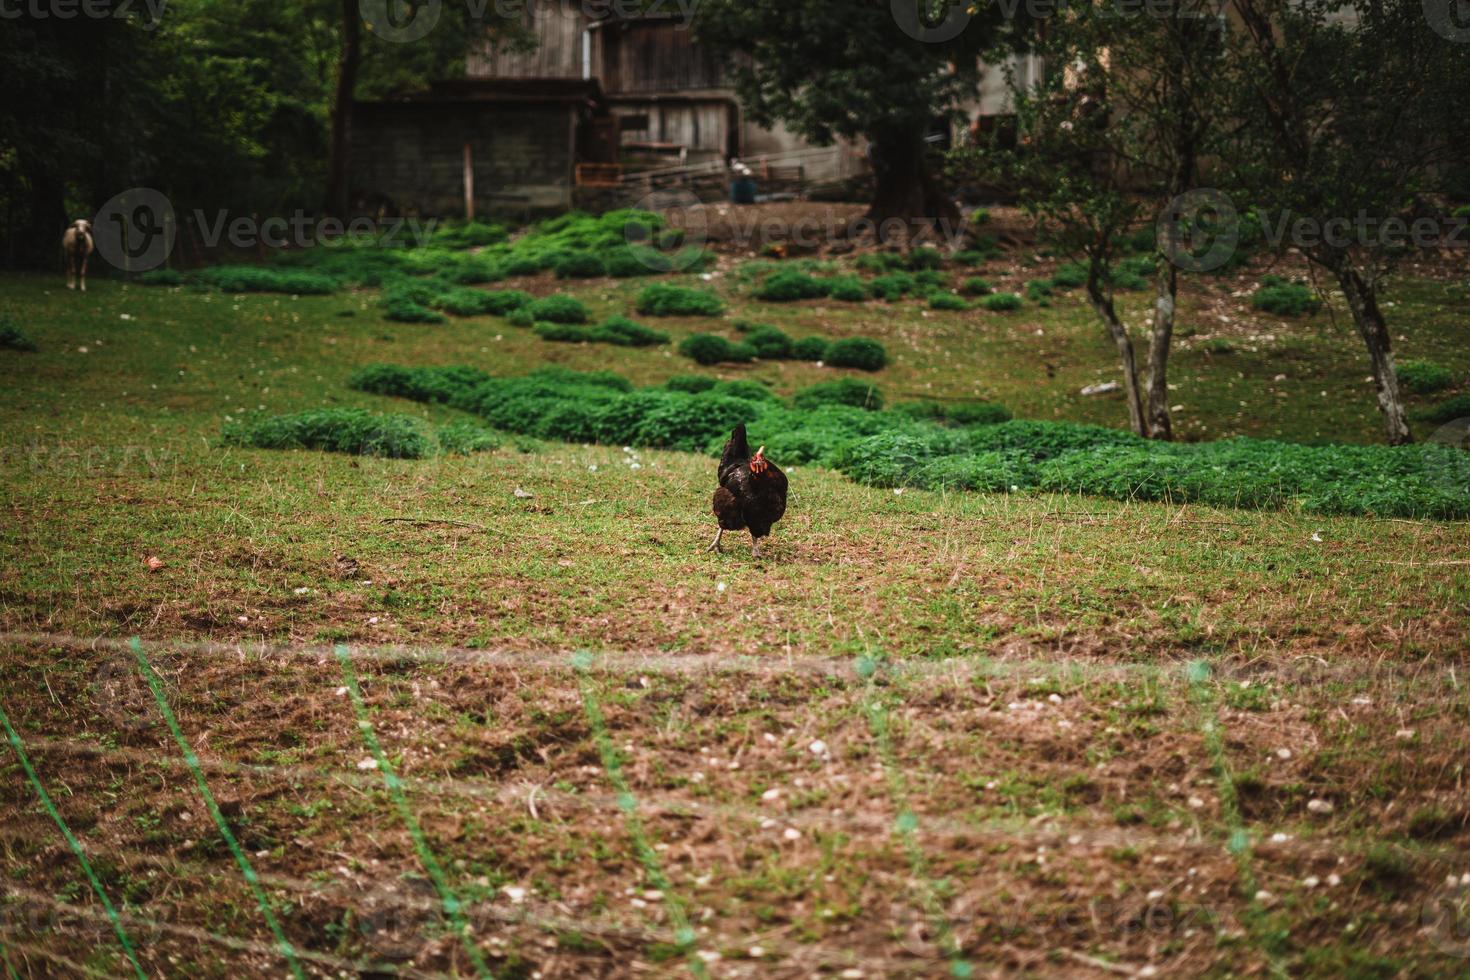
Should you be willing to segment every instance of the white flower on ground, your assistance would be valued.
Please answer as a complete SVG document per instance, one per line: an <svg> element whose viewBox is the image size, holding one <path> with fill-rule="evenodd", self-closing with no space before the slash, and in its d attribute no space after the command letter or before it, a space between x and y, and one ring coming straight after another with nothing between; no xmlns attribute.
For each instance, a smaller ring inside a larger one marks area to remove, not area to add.
<svg viewBox="0 0 1470 980"><path fill-rule="evenodd" d="M361 760L357 763L357 768L360 770L372 770L377 768L377 761L373 758L369 757Z"/></svg>

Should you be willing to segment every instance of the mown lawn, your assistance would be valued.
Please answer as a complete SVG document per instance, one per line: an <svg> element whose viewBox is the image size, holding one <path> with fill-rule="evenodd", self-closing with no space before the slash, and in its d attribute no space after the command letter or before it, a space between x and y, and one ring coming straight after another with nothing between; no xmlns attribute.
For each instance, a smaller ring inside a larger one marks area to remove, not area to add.
<svg viewBox="0 0 1470 980"><path fill-rule="evenodd" d="M775 324L793 335L870 336L886 343L894 363L872 376L789 361L701 370L669 348L552 344L492 316L419 327L382 320L373 290L297 299L96 282L84 297L48 277L0 277L0 303L42 349L0 352L0 553L1 703L132 930L149 975L281 973L284 963L126 648L85 638L141 636L208 779L311 973L366 969L475 972L361 738L331 643L351 645L380 740L497 976L672 975L694 967L718 976L937 975L948 958L981 974L1094 975L1153 966L1161 975L1455 976L1470 948L1436 910L1465 908L1470 802L1463 785L1470 534L1465 525L1188 507L1041 494L951 494L866 488L821 468L795 467L790 511L763 563L741 541L708 555L713 461L697 455L507 438L495 452L409 461L219 447L222 426L245 415L344 405L455 422L460 412L351 391L345 379L364 364L467 364L508 375L547 365L615 370L642 385L696 372L769 381L781 393L841 374L874 379L890 397L987 397L1026 417L1121 425L1122 403L1077 389L1116 374L1112 348L1073 294L1010 314L931 311L921 302L759 304L727 258L710 279L670 278L719 290L736 316ZM1182 435L1374 442L1379 428L1364 357L1339 308L1289 323L1248 310L1255 274L1189 294L1174 369ZM111 975L127 969L91 891L11 754L3 765L7 957L48 971L47 951ZM1468 373L1464 280L1408 279L1390 295L1401 351ZM579 296L597 316L631 312L640 281L559 282L546 275L505 285ZM626 823L607 751L618 753L652 846L640 853ZM981 272L999 285L1039 274L1011 255ZM680 338L712 323L678 318L650 322ZM677 908L687 913L696 942L681 950ZM1145 315L1144 294L1125 294L1130 323ZM574 671L577 649L600 658Z"/></svg>

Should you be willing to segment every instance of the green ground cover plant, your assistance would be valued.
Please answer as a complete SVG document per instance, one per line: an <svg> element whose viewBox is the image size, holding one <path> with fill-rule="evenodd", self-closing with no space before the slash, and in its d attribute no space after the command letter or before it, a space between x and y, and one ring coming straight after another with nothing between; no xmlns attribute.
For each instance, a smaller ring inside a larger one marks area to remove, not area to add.
<svg viewBox="0 0 1470 980"><path fill-rule="evenodd" d="M982 410L983 424L937 419L928 410L874 411L876 391L852 379L805 389L787 409L783 403L742 397L738 391L638 389L614 375L548 370L517 378L496 378L466 369L376 369L351 383L406 397L421 393L483 417L496 429L548 438L717 451L730 427L743 421L760 427L763 442L790 461L828 465L863 483L877 486L1003 491L1034 489L1126 500L1150 500L1260 509L1297 508L1311 513L1440 518L1470 517L1470 488L1460 450L1436 444L1397 447L1332 445L1308 446L1248 438L1186 445L1145 440L1123 431L1069 423L1000 420L1000 412Z"/></svg>
<svg viewBox="0 0 1470 980"><path fill-rule="evenodd" d="M659 283L645 287L637 294L636 310L646 315L659 316L720 316L724 310L724 303L711 291Z"/></svg>

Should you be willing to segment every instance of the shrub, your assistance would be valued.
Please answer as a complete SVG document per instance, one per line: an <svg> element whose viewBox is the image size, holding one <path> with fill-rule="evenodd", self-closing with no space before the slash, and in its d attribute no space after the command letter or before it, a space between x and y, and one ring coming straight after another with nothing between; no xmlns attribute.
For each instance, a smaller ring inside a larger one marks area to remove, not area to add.
<svg viewBox="0 0 1470 980"><path fill-rule="evenodd" d="M524 291L516 290L484 291L486 307L486 312L500 316L505 316L528 305L533 301L533 297Z"/></svg>
<svg viewBox="0 0 1470 980"><path fill-rule="evenodd" d="M1045 301L1052 295L1052 281L1045 279L1027 281L1025 285L1027 298L1042 305L1046 305Z"/></svg>
<svg viewBox="0 0 1470 980"><path fill-rule="evenodd" d="M401 415L379 415L356 409L326 409L255 419L227 425L221 435L225 445L266 449L310 449L395 458L421 458L431 454L434 444L417 419Z"/></svg>
<svg viewBox="0 0 1470 980"><path fill-rule="evenodd" d="M526 328L532 328L535 324L535 319L528 309L523 308L513 310L505 316L509 325Z"/></svg>
<svg viewBox="0 0 1470 980"><path fill-rule="evenodd" d="M893 272L874 278L868 285L874 296L891 302L900 299L916 287L916 280L911 274L902 272Z"/></svg>
<svg viewBox="0 0 1470 980"><path fill-rule="evenodd" d="M1421 359L1410 359L1397 364L1397 372L1400 382L1411 391L1418 394L1430 394L1450 386L1453 381L1453 374L1449 369L1438 363Z"/></svg>
<svg viewBox="0 0 1470 980"><path fill-rule="evenodd" d="M749 380L731 380L720 382L712 386L711 391L719 395L751 401L769 402L778 401L778 396L762 383Z"/></svg>
<svg viewBox="0 0 1470 980"><path fill-rule="evenodd" d="M533 327L533 332L546 341L576 343L587 342L591 341L590 332L586 327L575 324L565 324L547 321L549 322L534 322Z"/></svg>
<svg viewBox="0 0 1470 980"><path fill-rule="evenodd" d="M1269 276L1262 280L1262 286L1252 295L1252 305L1258 309L1281 316L1297 316L1316 312L1322 304L1311 289L1301 284L1289 282L1273 276Z"/></svg>
<svg viewBox="0 0 1470 980"><path fill-rule="evenodd" d="M584 304L571 296L553 295L534 300L524 308L534 321L543 321L566 324L577 323L585 323L589 317L589 312Z"/></svg>
<svg viewBox="0 0 1470 980"><path fill-rule="evenodd" d="M984 309L994 312L1006 312L1020 309L1023 304L1021 297L1012 293L995 293L982 298L979 303Z"/></svg>
<svg viewBox="0 0 1470 980"><path fill-rule="evenodd" d="M620 315L614 315L590 331L590 340L628 347L655 346L669 342L670 338L669 334L645 326Z"/></svg>
<svg viewBox="0 0 1470 980"><path fill-rule="evenodd" d="M823 297L827 296L830 289L830 281L820 280L802 272L793 269L780 271L769 277L754 293L756 298L768 302L788 302Z"/></svg>
<svg viewBox="0 0 1470 980"><path fill-rule="evenodd" d="M1088 274L1086 267L1079 263L1065 263L1058 267L1051 278L1051 282L1054 287L1067 289L1080 287L1086 284Z"/></svg>
<svg viewBox="0 0 1470 980"><path fill-rule="evenodd" d="M37 346L19 327L8 315L0 314L0 348L26 352L34 352L38 350Z"/></svg>
<svg viewBox="0 0 1470 980"><path fill-rule="evenodd" d="M670 378L665 382L664 387L670 390L692 393L698 393L710 390L718 383L717 379L702 375L677 375Z"/></svg>
<svg viewBox="0 0 1470 980"><path fill-rule="evenodd" d="M555 261L553 268L558 278L595 278L607 275L607 268L603 260L592 252L575 251L565 253Z"/></svg>
<svg viewBox="0 0 1470 980"><path fill-rule="evenodd" d="M488 256L474 255L466 257L451 269L446 276L449 281L463 285L477 285L502 280L505 276L504 268L498 262Z"/></svg>
<svg viewBox="0 0 1470 980"><path fill-rule="evenodd" d="M636 302L637 311L646 315L661 316L719 316L723 311L723 304L719 298L709 291L669 285L660 283L648 286L639 292Z"/></svg>
<svg viewBox="0 0 1470 980"><path fill-rule="evenodd" d="M456 422L441 427L435 432L440 451L445 454L464 455L485 451L493 451L501 446L501 439L497 434L474 423Z"/></svg>
<svg viewBox="0 0 1470 980"><path fill-rule="evenodd" d="M881 409L883 401L880 390L874 385L849 378L845 378L837 381L820 383L797 390L793 398L793 404L800 409L812 409L826 405L845 405L874 411Z"/></svg>
<svg viewBox="0 0 1470 980"><path fill-rule="evenodd" d="M402 294L384 296L381 302L385 318L396 322L434 324L447 322L447 318L423 305L409 296Z"/></svg>
<svg viewBox="0 0 1470 980"><path fill-rule="evenodd" d="M952 293L937 291L930 295L929 304L932 309L948 311L962 311L968 309L968 305L963 298Z"/></svg>
<svg viewBox="0 0 1470 980"><path fill-rule="evenodd" d="M831 345L826 339L818 336L810 336L793 341L790 357L794 360L812 362L825 361Z"/></svg>
<svg viewBox="0 0 1470 980"><path fill-rule="evenodd" d="M709 334L697 333L684 339L679 346L679 352L703 365L709 365L725 362L748 362L756 356L754 348L745 343L735 344L721 336Z"/></svg>
<svg viewBox="0 0 1470 980"><path fill-rule="evenodd" d="M503 226L471 221L463 224L444 228L436 232L431 239L432 245L443 248L454 249L462 249L492 245L504 241L507 237L507 231Z"/></svg>
<svg viewBox="0 0 1470 980"><path fill-rule="evenodd" d="M972 249L968 249L960 252L954 256L954 260L959 264L969 267L976 267L981 265L991 257L991 253L984 251Z"/></svg>
<svg viewBox="0 0 1470 980"><path fill-rule="evenodd" d="M940 250L930 247L920 247L912 249L907 258L907 267L912 270L937 269L942 266L944 258Z"/></svg>
<svg viewBox="0 0 1470 980"><path fill-rule="evenodd" d="M754 349L757 357L768 360L789 359L793 345L792 339L782 331L769 325L737 320L735 327L745 334L744 342Z"/></svg>
<svg viewBox="0 0 1470 980"><path fill-rule="evenodd" d="M142 273L135 277L133 281L140 285L157 286L174 286L183 285L185 278L182 273L176 270L167 268L161 268Z"/></svg>
<svg viewBox="0 0 1470 980"><path fill-rule="evenodd" d="M335 292L339 287L338 281L331 276L309 271L245 265L222 265L202 269L193 274L197 282L228 292L264 292L305 295L323 295Z"/></svg>
<svg viewBox="0 0 1470 980"><path fill-rule="evenodd" d="M882 344L872 340L863 338L848 338L833 342L827 350L825 361L831 366L856 368L867 371L875 371L881 369L887 362L886 351Z"/></svg>
<svg viewBox="0 0 1470 980"><path fill-rule="evenodd" d="M957 402L915 401L902 403L893 407L894 412L913 418L958 426L986 425L1009 421L1012 417L1010 412L1000 405L988 402L970 401Z"/></svg>
<svg viewBox="0 0 1470 980"><path fill-rule="evenodd" d="M538 275L542 270L543 264L537 259L523 255L512 255L502 266L502 271L506 277L517 277Z"/></svg>
<svg viewBox="0 0 1470 980"><path fill-rule="evenodd" d="M1444 424L1463 418L1470 418L1470 394L1460 394L1439 403L1431 408L1424 410L1415 416L1421 420L1437 424Z"/></svg>
<svg viewBox="0 0 1470 980"><path fill-rule="evenodd" d="M490 292L468 288L458 287L446 290L437 296L433 304L437 308L458 316L468 316L483 315L493 312L499 305Z"/></svg>
<svg viewBox="0 0 1470 980"><path fill-rule="evenodd" d="M962 281L960 289L963 294L975 296L982 296L992 293L992 286L986 279L979 277L968 277Z"/></svg>
<svg viewBox="0 0 1470 980"><path fill-rule="evenodd" d="M350 376L347 383L350 388L370 393L403 397L422 402L463 405L455 402L472 389L490 379L488 374L478 369L466 366L431 368L407 368L389 365L373 365L358 370Z"/></svg>
<svg viewBox="0 0 1470 980"><path fill-rule="evenodd" d="M867 287L862 280L855 276L841 276L829 280L829 295L832 299L844 302L863 302L869 298L869 293Z"/></svg>

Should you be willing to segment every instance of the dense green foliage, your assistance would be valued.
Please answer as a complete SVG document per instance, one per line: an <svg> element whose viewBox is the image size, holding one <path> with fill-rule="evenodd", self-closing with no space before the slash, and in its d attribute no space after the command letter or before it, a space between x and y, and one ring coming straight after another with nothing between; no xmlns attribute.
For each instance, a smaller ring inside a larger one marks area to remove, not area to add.
<svg viewBox="0 0 1470 980"><path fill-rule="evenodd" d="M219 265L198 270L192 277L196 282L228 292L264 292L307 295L323 295L335 292L341 284L331 276L306 271L247 265Z"/></svg>
<svg viewBox="0 0 1470 980"><path fill-rule="evenodd" d="M982 297L978 304L988 311L999 312L1006 312L1020 309L1023 304L1021 297L1013 293L996 293Z"/></svg>
<svg viewBox="0 0 1470 980"><path fill-rule="evenodd" d="M834 342L827 348L825 360L828 366L839 367L851 367L866 371L878 371L887 364L887 351L880 342L864 338L846 338Z"/></svg>
<svg viewBox="0 0 1470 980"><path fill-rule="evenodd" d="M1457 395L1445 400L1428 409L1422 411L1417 415L1422 420L1438 424L1448 423L1459 419L1470 418L1470 393Z"/></svg>
<svg viewBox="0 0 1470 980"><path fill-rule="evenodd" d="M831 281L820 279L794 269L778 271L765 280L754 293L755 298L769 302L788 302L825 297L830 293Z"/></svg>
<svg viewBox="0 0 1470 980"><path fill-rule="evenodd" d="M1303 284L1290 282L1275 276L1268 276L1263 278L1261 287L1253 294L1251 301L1254 307L1276 315L1297 316L1316 312L1322 303L1313 290Z"/></svg>
<svg viewBox="0 0 1470 980"><path fill-rule="evenodd" d="M621 316L614 316L594 327L550 322L536 323L534 329L537 335L548 341L602 343L630 347L653 346L669 342L670 336L666 333L652 329Z"/></svg>
<svg viewBox="0 0 1470 980"><path fill-rule="evenodd" d="M227 445L267 449L307 449L396 458L422 458L432 453L435 442L419 420L405 415L381 415L355 409L324 409L293 414L267 417L229 424L223 430L222 441Z"/></svg>
<svg viewBox="0 0 1470 980"><path fill-rule="evenodd" d="M963 294L974 296L981 296L990 294L993 290L991 283L982 277L967 277L962 281L960 289Z"/></svg>
<svg viewBox="0 0 1470 980"><path fill-rule="evenodd" d="M638 294L636 302L637 311L646 315L661 316L719 316L724 308L722 301L713 292L659 283L644 288Z"/></svg>
<svg viewBox="0 0 1470 980"><path fill-rule="evenodd" d="M862 482L878 486L1005 491L1032 489L1109 497L1259 508L1300 508L1314 513L1447 518L1470 517L1470 457L1458 449L1436 444L1397 447L1332 445L1308 446L1247 438L1191 445L1149 441L1118 430L1067 423L1004 421L995 406L943 409L929 407L879 411L854 406L859 389L866 405L870 386L851 380L805 390L791 408L757 387L724 387L684 378L660 388L635 389L619 376L547 369L520 378L495 378L471 368L378 368L359 371L350 384L363 390L445 403L480 415L497 429L553 439L667 447L717 453L732 425L743 421L781 464L812 463L834 467Z"/></svg>
<svg viewBox="0 0 1470 980"><path fill-rule="evenodd" d="M947 311L962 311L968 309L969 305L963 298L952 293L937 290L929 296L929 304L932 309Z"/></svg>
<svg viewBox="0 0 1470 980"><path fill-rule="evenodd" d="M1418 394L1431 394L1449 387L1454 381L1453 373L1446 367L1436 362L1422 359L1409 359L1398 363L1397 370L1399 379L1403 385L1411 391Z"/></svg>
<svg viewBox="0 0 1470 980"><path fill-rule="evenodd" d="M26 352L34 352L38 350L37 346L20 328L11 317L5 314L0 314L0 348Z"/></svg>
<svg viewBox="0 0 1470 980"><path fill-rule="evenodd" d="M724 337L712 334L696 333L685 338L679 345L679 353L703 365L711 365L724 362L737 363L749 362L756 357L756 349L748 343L733 343Z"/></svg>
<svg viewBox="0 0 1470 980"><path fill-rule="evenodd" d="M829 405L842 405L876 411L882 408L883 400L881 393L876 386L848 378L836 381L819 383L798 390L793 397L793 404L799 409L812 409Z"/></svg>

